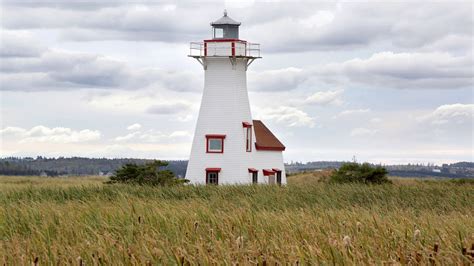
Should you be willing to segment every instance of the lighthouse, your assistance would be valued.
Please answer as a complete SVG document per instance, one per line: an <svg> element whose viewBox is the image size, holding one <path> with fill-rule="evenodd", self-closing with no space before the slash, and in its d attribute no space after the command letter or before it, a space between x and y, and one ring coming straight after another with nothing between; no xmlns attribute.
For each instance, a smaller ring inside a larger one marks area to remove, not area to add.
<svg viewBox="0 0 474 266"><path fill-rule="evenodd" d="M259 44L248 42L239 38L239 27L241 23L234 20L224 11L223 17L211 23L212 31L212 39L190 43L190 57L194 58L202 65L204 72L204 88L187 170L186 177L192 184L286 184L286 177L283 160L283 152L285 147L261 120L252 120L247 87L247 70L254 61L261 58Z"/></svg>

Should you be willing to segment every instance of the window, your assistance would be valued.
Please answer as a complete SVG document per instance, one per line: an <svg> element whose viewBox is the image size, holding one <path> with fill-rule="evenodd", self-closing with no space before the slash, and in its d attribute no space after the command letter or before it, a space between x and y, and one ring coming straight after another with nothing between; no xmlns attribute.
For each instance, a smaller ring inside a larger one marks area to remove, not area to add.
<svg viewBox="0 0 474 266"><path fill-rule="evenodd" d="M206 168L206 184L213 184L217 185L218 183L219 175L219 171L220 173L221 168Z"/></svg>
<svg viewBox="0 0 474 266"><path fill-rule="evenodd" d="M252 128L250 127L247 128L246 139L246 150L247 152L251 152L252 150Z"/></svg>
<svg viewBox="0 0 474 266"><path fill-rule="evenodd" d="M218 184L218 172L207 172L207 177L206 184Z"/></svg>
<svg viewBox="0 0 474 266"><path fill-rule="evenodd" d="M248 168L248 170L250 174L252 181L252 183L256 184L257 182L258 184L258 170L254 168Z"/></svg>
<svg viewBox="0 0 474 266"><path fill-rule="evenodd" d="M222 139L215 138L210 138L209 141L209 151L220 152L222 151L223 142Z"/></svg>
<svg viewBox="0 0 474 266"><path fill-rule="evenodd" d="M257 182L258 184L258 172L253 172L252 175L252 183L256 184Z"/></svg>
<svg viewBox="0 0 474 266"><path fill-rule="evenodd" d="M222 38L224 37L224 33L222 28L214 28L214 38Z"/></svg>
<svg viewBox="0 0 474 266"><path fill-rule="evenodd" d="M242 123L245 130L246 146L246 150L247 152L251 152L252 150L252 126L251 124L247 122L244 122Z"/></svg>
<svg viewBox="0 0 474 266"><path fill-rule="evenodd" d="M224 141L225 135L206 135L206 152L209 153L223 153L224 151Z"/></svg>
<svg viewBox="0 0 474 266"><path fill-rule="evenodd" d="M281 178L282 180L282 171L280 169L274 168L271 170L275 171L276 175L276 181L278 185L281 185L282 181Z"/></svg>

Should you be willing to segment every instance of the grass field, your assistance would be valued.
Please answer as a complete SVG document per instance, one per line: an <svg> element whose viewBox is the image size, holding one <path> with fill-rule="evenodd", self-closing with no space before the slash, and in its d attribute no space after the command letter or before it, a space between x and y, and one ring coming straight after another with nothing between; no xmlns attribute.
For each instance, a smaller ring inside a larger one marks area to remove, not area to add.
<svg viewBox="0 0 474 266"><path fill-rule="evenodd" d="M394 180L394 184L370 186L363 185L329 184L317 182L319 174L302 174L289 177L289 185L284 187L270 186L183 187L159 188L118 185L102 185L104 179L97 177L60 179L33 177L0 177L0 262L7 265L56 264L173 264L271 264L275 262L297 264L319 263L332 264L420 264L436 263L452 265L473 263L470 253L474 242L474 185L442 181Z"/></svg>

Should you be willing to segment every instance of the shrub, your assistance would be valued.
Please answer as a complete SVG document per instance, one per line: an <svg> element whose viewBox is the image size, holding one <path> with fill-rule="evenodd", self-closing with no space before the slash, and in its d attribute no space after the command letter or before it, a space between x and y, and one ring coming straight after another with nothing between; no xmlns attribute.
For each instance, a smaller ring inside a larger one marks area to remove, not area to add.
<svg viewBox="0 0 474 266"><path fill-rule="evenodd" d="M116 171L115 175L111 176L109 183L129 183L142 185L165 186L175 185L182 184L189 181L185 179L179 179L175 177L172 171L168 170L161 170L158 168L163 167L168 165L168 163L163 161L155 160L156 161L142 165L138 165L134 163L126 164Z"/></svg>
<svg viewBox="0 0 474 266"><path fill-rule="evenodd" d="M334 171L330 177L330 182L343 183L372 183L377 184L388 183L392 183L387 177L388 172L384 167L378 166L375 167L370 165L369 163L360 164L356 163L344 163L338 170Z"/></svg>

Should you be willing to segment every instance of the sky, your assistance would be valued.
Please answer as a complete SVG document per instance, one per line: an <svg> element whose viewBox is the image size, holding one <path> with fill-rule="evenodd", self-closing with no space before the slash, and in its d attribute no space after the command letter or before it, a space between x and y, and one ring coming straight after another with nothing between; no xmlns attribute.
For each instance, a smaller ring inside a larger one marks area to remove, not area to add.
<svg viewBox="0 0 474 266"><path fill-rule="evenodd" d="M458 161L474 161L474 101L473 24L474 4L470 1L369 1L359 2L319 1L118 1L2 0L0 10L0 156L71 156L124 158L188 159L203 88L203 69L197 61L189 57L189 43L211 38L210 22L219 19L226 8L230 17L241 22L240 38L261 45L262 58L253 63L247 73L249 96L253 118L262 120L287 147L283 157L286 162L303 161L356 160L387 164L420 163L450 163Z"/></svg>

